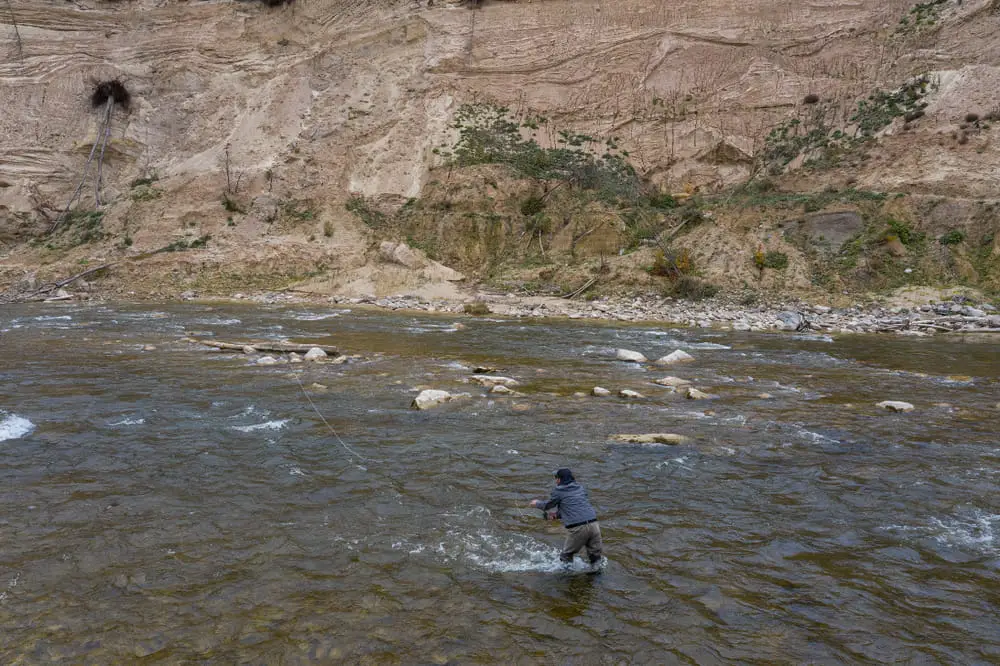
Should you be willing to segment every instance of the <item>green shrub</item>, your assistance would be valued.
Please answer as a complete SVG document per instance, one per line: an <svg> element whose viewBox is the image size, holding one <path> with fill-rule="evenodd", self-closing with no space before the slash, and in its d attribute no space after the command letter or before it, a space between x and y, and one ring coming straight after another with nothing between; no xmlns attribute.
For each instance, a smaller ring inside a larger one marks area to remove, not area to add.
<svg viewBox="0 0 1000 666"><path fill-rule="evenodd" d="M682 276L671 284L668 290L669 295L677 298L694 301L703 300L715 296L719 290L717 286L699 279L689 276Z"/></svg>
<svg viewBox="0 0 1000 666"><path fill-rule="evenodd" d="M675 198L669 194L665 193L658 193L649 195L647 202L650 207L660 210L667 210L675 208L678 204Z"/></svg>
<svg viewBox="0 0 1000 666"><path fill-rule="evenodd" d="M228 194L223 194L222 205L227 212L234 213L245 214L245 210L234 197L232 197Z"/></svg>
<svg viewBox="0 0 1000 666"><path fill-rule="evenodd" d="M961 243L965 240L965 234L960 230L951 230L940 237L939 240L940 244L945 245L957 245Z"/></svg>
<svg viewBox="0 0 1000 666"><path fill-rule="evenodd" d="M769 268L777 270L784 270L788 265L788 255L779 251L769 251L764 254L762 265L763 268Z"/></svg>
<svg viewBox="0 0 1000 666"><path fill-rule="evenodd" d="M530 217L542 212L545 208L545 201L540 197L533 195L526 198L520 205L520 211L523 216Z"/></svg>
<svg viewBox="0 0 1000 666"><path fill-rule="evenodd" d="M657 251L654 256L654 262L648 271L651 275L671 278L675 280L692 271L694 267L693 260L690 253L685 247L679 250Z"/></svg>
<svg viewBox="0 0 1000 666"><path fill-rule="evenodd" d="M923 241L925 237L923 233L916 232L905 222L890 218L887 222L891 233L897 237L903 245L908 246L917 244Z"/></svg>
<svg viewBox="0 0 1000 666"><path fill-rule="evenodd" d="M346 202L345 207L348 211L354 214L361 219L364 224L373 229L380 229L386 226L389 220L387 216L375 208L362 196L353 196Z"/></svg>
<svg viewBox="0 0 1000 666"><path fill-rule="evenodd" d="M643 189L634 167L627 161L628 152L619 150L616 139L600 140L592 136L567 130L558 131L557 147L542 148L529 133L546 119L529 119L520 123L508 108L491 104L478 103L460 106L452 127L458 131L458 139L450 150L438 152L457 166L468 166L480 164L505 164L520 175L539 180L562 180L582 189L595 191L599 198L607 202L636 202L641 196Z"/></svg>

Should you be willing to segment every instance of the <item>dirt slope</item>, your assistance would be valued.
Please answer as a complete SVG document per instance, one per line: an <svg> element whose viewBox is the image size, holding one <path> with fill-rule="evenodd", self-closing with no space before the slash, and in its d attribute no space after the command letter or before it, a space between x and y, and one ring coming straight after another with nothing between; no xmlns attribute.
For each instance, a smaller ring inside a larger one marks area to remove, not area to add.
<svg viewBox="0 0 1000 666"><path fill-rule="evenodd" d="M891 90L921 72L933 79L922 117L908 124L898 117L879 134L865 161L816 171L792 161L779 186L802 191L844 186L947 198L977 241L996 231L996 215L970 207L997 196L997 130L989 127L958 129L970 112L985 118L1000 102L1000 17L997 0L948 0L916 13L909 0L817 0L803 5L785 0L586 0L486 1L476 11L447 2L304 0L272 9L259 2L183 2L168 0L48 2L7 0L0 7L0 82L6 103L0 126L0 288L37 272L40 280L181 243L197 247L121 265L102 282L108 290L171 294L190 288L219 291L274 287L306 279L334 291L353 285L377 292L421 289L426 277L378 279L389 268L376 250L380 236L344 206L358 194L389 208L423 196L450 171L436 149L453 141L452 116L462 103L487 100L550 119L539 140L552 145L558 128L570 128L600 137L615 136L650 187L711 193L746 180L773 127L794 117L809 120L822 107L826 125L850 130L856 102L876 90ZM703 274L725 285L755 278L747 254L790 216L752 218L722 214L685 241L698 249ZM105 106L90 103L96 83L119 79L132 95L127 109L115 104L105 126ZM792 272L771 284L806 289L815 282L791 246ZM913 225L934 235L951 228L915 204ZM98 219L60 216L79 186L78 211L102 211ZM802 105L807 94L819 96L819 107ZM99 188L95 158L103 153ZM45 233L56 221L60 229L54 238ZM499 189L518 190L517 179Z"/></svg>

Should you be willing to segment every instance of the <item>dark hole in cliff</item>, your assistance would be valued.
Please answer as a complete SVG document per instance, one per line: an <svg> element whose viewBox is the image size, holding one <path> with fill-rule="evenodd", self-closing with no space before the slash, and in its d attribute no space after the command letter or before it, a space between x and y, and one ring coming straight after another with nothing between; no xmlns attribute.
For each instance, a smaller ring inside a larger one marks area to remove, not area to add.
<svg viewBox="0 0 1000 666"><path fill-rule="evenodd" d="M271 7L275 7L293 3L294 0L261 0L264 5Z"/></svg>
<svg viewBox="0 0 1000 666"><path fill-rule="evenodd" d="M819 96L815 94L807 94L803 100L803 103L809 105L818 103L820 100Z"/></svg>
<svg viewBox="0 0 1000 666"><path fill-rule="evenodd" d="M116 105L123 109L127 110L129 107L131 96L124 84L115 78L115 80L105 81L96 84L91 97L91 103L93 108L102 108L110 99Z"/></svg>

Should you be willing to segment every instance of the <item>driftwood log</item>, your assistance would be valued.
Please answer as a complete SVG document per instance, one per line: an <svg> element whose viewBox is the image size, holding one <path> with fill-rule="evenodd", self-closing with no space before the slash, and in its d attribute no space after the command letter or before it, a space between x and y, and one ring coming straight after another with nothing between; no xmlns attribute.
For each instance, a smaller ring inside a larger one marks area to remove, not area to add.
<svg viewBox="0 0 1000 666"><path fill-rule="evenodd" d="M227 342L199 339L194 339L195 342L220 350L243 352L248 346L259 352L282 353L305 353L314 348L319 348L331 356L338 356L339 352L336 347L328 345L288 343L268 341L246 342Z"/></svg>

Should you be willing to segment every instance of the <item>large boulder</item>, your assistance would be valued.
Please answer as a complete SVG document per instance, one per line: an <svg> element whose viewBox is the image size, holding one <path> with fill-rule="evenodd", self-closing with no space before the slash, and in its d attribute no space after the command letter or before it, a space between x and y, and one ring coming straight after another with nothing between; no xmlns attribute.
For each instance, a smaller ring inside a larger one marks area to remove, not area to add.
<svg viewBox="0 0 1000 666"><path fill-rule="evenodd" d="M779 329L789 331L800 331L806 327L806 320L800 313L791 311L783 311L776 315Z"/></svg>
<svg viewBox="0 0 1000 666"><path fill-rule="evenodd" d="M672 365L680 363L692 362L695 360L693 356L682 350L675 350L675 351L656 360L656 364L661 365Z"/></svg>
<svg viewBox="0 0 1000 666"><path fill-rule="evenodd" d="M682 435L671 433L649 433L647 434L616 434L611 436L610 439L624 443L643 444L663 444L676 445L685 443L690 441L690 438Z"/></svg>
<svg viewBox="0 0 1000 666"><path fill-rule="evenodd" d="M794 227L786 231L786 235L803 240L823 254L833 255L839 252L845 243L859 234L865 228L865 221L857 211L840 211L815 213L804 217Z"/></svg>
<svg viewBox="0 0 1000 666"><path fill-rule="evenodd" d="M616 352L616 359L622 361L639 363L643 363L647 361L647 358L642 354L635 351L624 349L618 349Z"/></svg>

